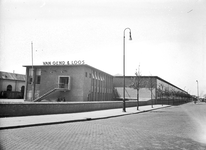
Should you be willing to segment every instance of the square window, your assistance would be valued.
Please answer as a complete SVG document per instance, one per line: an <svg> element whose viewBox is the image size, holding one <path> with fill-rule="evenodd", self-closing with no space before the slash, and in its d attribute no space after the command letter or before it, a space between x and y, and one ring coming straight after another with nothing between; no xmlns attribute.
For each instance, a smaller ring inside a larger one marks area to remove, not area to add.
<svg viewBox="0 0 206 150"><path fill-rule="evenodd" d="M70 76L59 76L58 79L58 88L61 88L70 90Z"/></svg>

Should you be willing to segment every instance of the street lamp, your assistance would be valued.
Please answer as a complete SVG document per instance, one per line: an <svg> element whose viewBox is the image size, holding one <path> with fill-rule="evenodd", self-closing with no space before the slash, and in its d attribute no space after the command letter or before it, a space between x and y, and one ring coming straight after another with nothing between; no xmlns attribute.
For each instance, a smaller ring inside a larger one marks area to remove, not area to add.
<svg viewBox="0 0 206 150"><path fill-rule="evenodd" d="M196 80L197 84L197 97L199 100L199 89L198 84L198 80Z"/></svg>
<svg viewBox="0 0 206 150"><path fill-rule="evenodd" d="M124 83L123 88L123 112L126 112L125 95L125 31L128 29L129 31L129 40L132 40L131 33L131 29L130 28L125 28L123 34L123 85Z"/></svg>

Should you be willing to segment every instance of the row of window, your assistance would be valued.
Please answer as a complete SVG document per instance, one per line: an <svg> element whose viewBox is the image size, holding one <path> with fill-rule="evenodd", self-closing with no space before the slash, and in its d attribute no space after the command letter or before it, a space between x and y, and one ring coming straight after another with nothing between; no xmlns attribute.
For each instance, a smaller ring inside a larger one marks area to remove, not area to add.
<svg viewBox="0 0 206 150"><path fill-rule="evenodd" d="M110 82L111 78L96 72L95 70L93 73L89 73L89 78L95 79L99 81L103 81ZM35 84L40 84L41 82L41 69L38 69L34 72L36 73L35 78L36 76ZM28 83L31 84L32 84L33 80L33 69L29 69L29 74ZM88 72L85 72L85 77L88 77Z"/></svg>
<svg viewBox="0 0 206 150"><path fill-rule="evenodd" d="M103 87L99 86L101 87L96 86L92 86L92 90L90 91L94 92L105 93L112 93L113 92L112 88L107 88Z"/></svg>
<svg viewBox="0 0 206 150"><path fill-rule="evenodd" d="M12 85L8 85L6 91L12 91ZM24 92L24 88L26 87L22 86L21 88L21 92Z"/></svg>
<svg viewBox="0 0 206 150"><path fill-rule="evenodd" d="M91 92L92 93L88 94L88 98L87 96L88 101L107 101L112 100L113 96L113 94L111 93L105 93Z"/></svg>
<svg viewBox="0 0 206 150"><path fill-rule="evenodd" d="M85 72L85 77L87 77L98 80L103 81L107 80L104 78L108 78L106 76L108 75L105 75L98 73L95 71L92 73ZM88 75L89 73L89 77Z"/></svg>
<svg viewBox="0 0 206 150"><path fill-rule="evenodd" d="M181 92L185 93L183 91L177 88L162 81L158 80L157 81L157 89L160 91L165 91L176 92L180 92L183 93Z"/></svg>
<svg viewBox="0 0 206 150"><path fill-rule="evenodd" d="M36 76L36 80L35 84L40 84L41 80L41 76ZM32 76L29 76L28 81L29 84L32 84L33 80L32 82L33 78Z"/></svg>
<svg viewBox="0 0 206 150"><path fill-rule="evenodd" d="M36 78L35 84L40 84L41 80L41 69L36 69L35 73L36 73L35 77L36 75ZM34 75L33 69L29 69L29 74L28 83L31 84L32 84L33 80L33 75L34 77L33 73Z"/></svg>
<svg viewBox="0 0 206 150"><path fill-rule="evenodd" d="M92 73L89 74L89 77L92 78L91 83L91 92L106 93L112 93L113 82L112 81L112 77L110 77L110 76L103 73L99 72L93 70ZM87 76L87 71L85 74L86 78Z"/></svg>

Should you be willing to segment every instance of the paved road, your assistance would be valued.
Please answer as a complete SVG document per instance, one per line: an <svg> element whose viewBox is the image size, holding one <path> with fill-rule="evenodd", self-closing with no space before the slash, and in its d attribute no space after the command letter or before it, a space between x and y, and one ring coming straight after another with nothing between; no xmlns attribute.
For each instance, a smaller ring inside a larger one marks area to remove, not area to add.
<svg viewBox="0 0 206 150"><path fill-rule="evenodd" d="M87 150L123 150L146 149L150 150L159 149L165 150L167 149L202 150L206 150L206 103L200 103L196 104L191 103L183 105L171 107L143 113L135 114L112 118L79 122L68 123L52 125L41 126L21 128L14 129L0 130L0 137L1 149L6 149L10 150L17 149L24 149L28 150L41 149L47 150L51 149L58 150L56 149Z"/></svg>

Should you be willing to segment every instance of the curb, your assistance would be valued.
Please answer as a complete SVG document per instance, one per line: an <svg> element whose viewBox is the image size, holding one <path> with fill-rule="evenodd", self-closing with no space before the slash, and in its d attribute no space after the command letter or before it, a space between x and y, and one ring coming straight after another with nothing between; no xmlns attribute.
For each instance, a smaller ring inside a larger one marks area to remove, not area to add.
<svg viewBox="0 0 206 150"><path fill-rule="evenodd" d="M38 123L34 124L20 125L12 126L4 127L0 127L0 130L11 129L21 128L30 127L38 126L49 125L61 124L66 123L80 122L87 121L98 120L102 119L106 119L111 118L124 116L129 115L143 113L151 111L165 108L170 107L173 105L169 105L171 106L166 106L158 108L154 108L147 110L145 110L137 112L125 114L114 115L102 117L92 118L75 119L73 120L60 121L52 122Z"/></svg>

